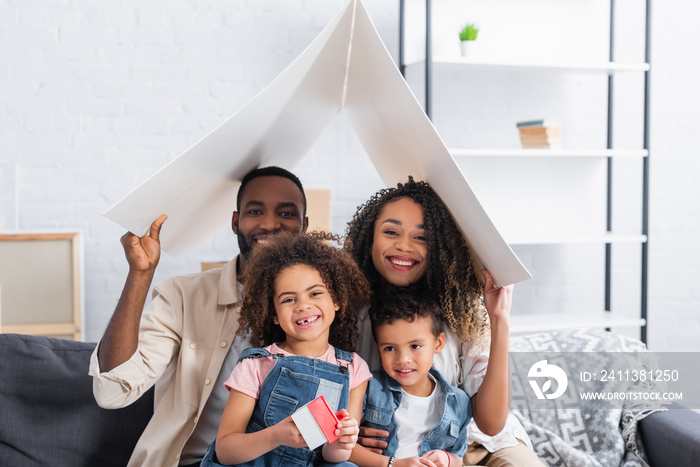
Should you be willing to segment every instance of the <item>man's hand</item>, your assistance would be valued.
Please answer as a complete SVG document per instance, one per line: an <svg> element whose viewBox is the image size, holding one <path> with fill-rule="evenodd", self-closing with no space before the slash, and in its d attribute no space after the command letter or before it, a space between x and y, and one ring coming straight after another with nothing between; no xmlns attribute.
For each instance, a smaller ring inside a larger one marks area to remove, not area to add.
<svg viewBox="0 0 700 467"><path fill-rule="evenodd" d="M98 352L100 371L104 372L109 371L125 362L134 354L138 347L139 325L143 309L148 293L160 256L160 246L159 237L161 228L168 216L162 215L151 224L149 233L140 238L131 233L125 234L121 239L129 266L129 272L118 303L103 336Z"/></svg>
<svg viewBox="0 0 700 467"><path fill-rule="evenodd" d="M383 454L383 450L387 448L389 444L383 439L388 438L389 434L387 431L367 427L360 425L358 443L374 453ZM384 438L382 439L373 439L375 438Z"/></svg>
<svg viewBox="0 0 700 467"><path fill-rule="evenodd" d="M131 271L143 271L154 270L158 264L160 256L160 242L159 237L161 228L167 217L164 213L153 222L148 233L140 238L129 231L120 239L125 252L126 257Z"/></svg>

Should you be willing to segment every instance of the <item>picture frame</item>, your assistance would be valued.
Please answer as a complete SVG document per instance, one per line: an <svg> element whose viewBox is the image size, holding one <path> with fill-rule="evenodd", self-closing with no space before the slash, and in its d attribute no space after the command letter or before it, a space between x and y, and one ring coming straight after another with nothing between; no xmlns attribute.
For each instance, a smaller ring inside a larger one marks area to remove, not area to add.
<svg viewBox="0 0 700 467"><path fill-rule="evenodd" d="M2 291L0 298L0 332L49 336L82 341L81 241L80 232L51 232L49 233L22 233L0 234L0 284Z"/></svg>

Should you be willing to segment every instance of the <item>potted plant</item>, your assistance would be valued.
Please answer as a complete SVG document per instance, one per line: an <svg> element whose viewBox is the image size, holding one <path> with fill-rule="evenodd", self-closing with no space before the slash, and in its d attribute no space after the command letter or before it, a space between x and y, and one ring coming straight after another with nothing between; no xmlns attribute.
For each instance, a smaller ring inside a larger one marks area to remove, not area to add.
<svg viewBox="0 0 700 467"><path fill-rule="evenodd" d="M473 23L468 23L460 30L459 34L462 56L469 56L469 49L472 48L471 46L477 38L479 32L479 28Z"/></svg>

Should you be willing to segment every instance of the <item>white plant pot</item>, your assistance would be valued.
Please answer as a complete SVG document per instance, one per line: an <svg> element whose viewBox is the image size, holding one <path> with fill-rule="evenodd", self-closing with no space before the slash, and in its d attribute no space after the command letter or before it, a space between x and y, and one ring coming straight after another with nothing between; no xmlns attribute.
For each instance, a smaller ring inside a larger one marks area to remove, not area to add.
<svg viewBox="0 0 700 467"><path fill-rule="evenodd" d="M474 45L475 41L471 40L468 40L464 41L460 41L461 53L462 57L469 57L473 56L475 44Z"/></svg>

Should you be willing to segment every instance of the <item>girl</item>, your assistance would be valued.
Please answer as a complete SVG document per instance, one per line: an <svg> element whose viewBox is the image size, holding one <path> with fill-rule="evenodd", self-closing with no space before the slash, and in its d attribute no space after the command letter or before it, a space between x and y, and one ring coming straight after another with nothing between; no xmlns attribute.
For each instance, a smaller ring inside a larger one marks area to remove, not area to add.
<svg viewBox="0 0 700 467"><path fill-rule="evenodd" d="M246 267L243 283L246 289L239 320L239 335L249 334L251 344L257 348L246 349L225 385L231 392L215 439L202 462L201 466L233 465L313 465L321 462L346 462L356 442L364 392L371 375L366 363L353 351L358 338L357 315L368 304L369 287L361 272L347 254L325 242L331 236L319 234L299 235L281 233L269 238L270 243L254 251ZM331 406L343 417L338 426L339 439L314 451L308 449L291 417L294 411L323 394Z"/></svg>
<svg viewBox="0 0 700 467"><path fill-rule="evenodd" d="M348 226L345 248L357 262L376 294L387 284L408 288L427 287L439 301L443 317L449 328L444 349L434 358L434 366L450 384L460 387L472 398L473 422L469 427L469 450L464 459L467 465L505 461L507 466L515 458L527 465L542 465L532 451L526 447L530 440L521 425L509 412L509 377L508 368L509 322L512 287L496 287L492 276L483 269L484 287L479 281L464 237L443 202L428 184L409 177L408 182L379 192L360 208ZM360 352L374 371L382 364L370 339L371 332L367 312L363 311L360 320L362 343ZM362 438L360 443L369 448L385 448L386 442ZM363 429L363 436L382 437L376 430Z"/></svg>

